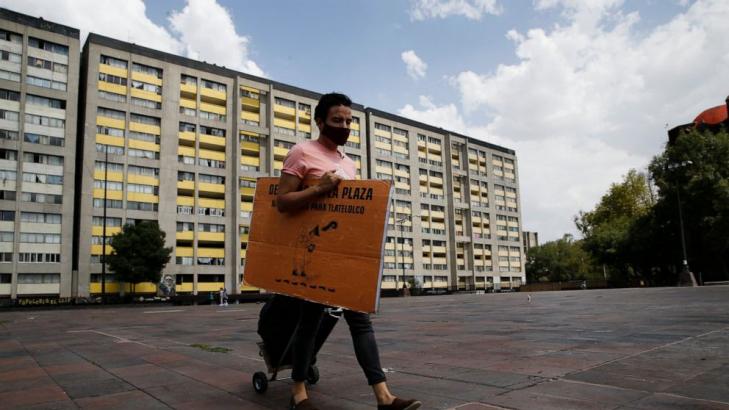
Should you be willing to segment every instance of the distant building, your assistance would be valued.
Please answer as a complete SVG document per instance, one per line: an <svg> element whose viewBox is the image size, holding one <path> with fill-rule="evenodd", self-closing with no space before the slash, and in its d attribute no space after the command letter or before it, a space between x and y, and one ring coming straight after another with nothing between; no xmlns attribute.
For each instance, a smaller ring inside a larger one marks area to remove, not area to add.
<svg viewBox="0 0 729 410"><path fill-rule="evenodd" d="M539 246L538 236L538 232L523 231L522 236L524 251L528 251L530 248Z"/></svg>

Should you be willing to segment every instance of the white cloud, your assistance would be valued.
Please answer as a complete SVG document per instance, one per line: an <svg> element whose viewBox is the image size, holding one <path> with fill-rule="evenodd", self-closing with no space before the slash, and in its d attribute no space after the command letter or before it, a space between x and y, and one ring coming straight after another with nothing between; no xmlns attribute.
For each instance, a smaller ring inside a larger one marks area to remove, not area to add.
<svg viewBox="0 0 729 410"><path fill-rule="evenodd" d="M660 152L667 138L666 127L688 122L703 109L722 104L729 91L729 43L716 40L729 37L729 2L718 0L697 1L666 23L648 30L634 28L640 18L637 13L623 13L620 1L543 0L536 3L538 8L560 7L568 24L549 29L537 28L521 33L512 30L506 37L514 42L518 63L500 66L490 73L462 72L450 78L460 95L463 115L452 105L415 108L409 105L400 110L404 114L446 127L463 122L463 118L485 118L475 123L465 121L464 128L479 132L471 135L516 149L519 160L523 229L539 231L544 239L556 239L566 232L575 232L572 217L581 209L591 209L612 182L616 182L631 168L644 168L652 156Z"/></svg>
<svg viewBox="0 0 729 410"><path fill-rule="evenodd" d="M51 8L45 0L25 0L21 2L9 0L0 0L0 6L19 12L80 29L82 46L89 32L95 33L159 50L214 63L256 75L265 75L259 66L248 57L248 39L236 33L234 24L228 12L213 0L189 0L182 12L173 11L170 20L173 32L155 23L147 17L145 3L141 0L114 1L110 0L55 0ZM204 29L213 26L215 30Z"/></svg>
<svg viewBox="0 0 729 410"><path fill-rule="evenodd" d="M200 59L259 76L265 75L262 69L248 57L249 38L238 35L230 13L214 0L188 0L188 3L181 12L173 12L169 18L172 28L186 47L186 54L192 58Z"/></svg>
<svg viewBox="0 0 729 410"><path fill-rule="evenodd" d="M401 57L402 61L406 64L407 74L412 78L416 80L425 77L428 65L423 61L419 58L413 50L409 50L401 53Z"/></svg>
<svg viewBox="0 0 729 410"><path fill-rule="evenodd" d="M434 104L428 96L419 96L419 103L422 108L420 110L409 104L399 110L399 114L405 117L428 124L432 124L436 126L442 127L448 130L463 133L467 132L467 127L457 108L454 104L450 104L439 107Z"/></svg>
<svg viewBox="0 0 729 410"><path fill-rule="evenodd" d="M460 15L472 20L480 20L483 14L499 15L502 11L502 9L496 0L411 0L410 14L411 20L419 21L436 18L445 18L454 15Z"/></svg>

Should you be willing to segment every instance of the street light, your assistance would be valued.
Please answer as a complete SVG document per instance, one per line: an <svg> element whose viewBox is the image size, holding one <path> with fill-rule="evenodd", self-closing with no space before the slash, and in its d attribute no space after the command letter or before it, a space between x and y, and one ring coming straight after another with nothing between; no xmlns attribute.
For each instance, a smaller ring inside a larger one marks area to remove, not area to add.
<svg viewBox="0 0 729 410"><path fill-rule="evenodd" d="M401 241L401 256L402 254L401 261L402 265L403 291L406 287L405 282L405 266L404 245L403 230L402 228L404 223L409 220L409 217L405 216L407 217L402 217L396 220L396 225L400 226L399 233L399 237ZM403 294L404 296L404 291Z"/></svg>
<svg viewBox="0 0 729 410"><path fill-rule="evenodd" d="M687 252L685 240L685 233L684 226L680 193L680 185L677 183L676 188L677 202L679 218L680 235L683 255L682 266L682 275L689 278L693 286L698 286L695 279L689 268ZM690 159L679 163L670 164L666 165L669 170L673 170L692 165L694 164Z"/></svg>

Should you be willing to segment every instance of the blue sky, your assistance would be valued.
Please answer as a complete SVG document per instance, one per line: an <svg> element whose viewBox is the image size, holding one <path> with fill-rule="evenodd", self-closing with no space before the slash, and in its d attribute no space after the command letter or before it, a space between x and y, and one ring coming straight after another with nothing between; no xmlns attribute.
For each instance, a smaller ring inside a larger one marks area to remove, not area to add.
<svg viewBox="0 0 729 410"><path fill-rule="evenodd" d="M577 233L572 219L581 210L590 210L611 185L632 169L643 170L666 143L666 128L691 121L703 109L722 104L729 93L729 0L461 0L241 1L223 0L54 0L52 8L46 0L0 0L1 6L79 28L84 38L89 31L268 77L275 80L319 92L342 91L361 103L517 150L523 229L539 232L542 239L557 239L565 233Z"/></svg>

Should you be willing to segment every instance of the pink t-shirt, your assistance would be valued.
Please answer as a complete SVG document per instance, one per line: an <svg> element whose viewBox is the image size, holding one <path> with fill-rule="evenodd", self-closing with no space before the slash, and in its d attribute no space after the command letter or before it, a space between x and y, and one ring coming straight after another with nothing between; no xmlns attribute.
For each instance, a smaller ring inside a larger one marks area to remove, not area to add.
<svg viewBox="0 0 729 410"><path fill-rule="evenodd" d="M322 144L315 140L311 140L296 144L289 152L284 161L282 172L296 176L302 179L308 178L321 178L327 171L333 171L339 176L344 179L354 179L356 174L356 166L353 160L344 154L338 151L332 151L328 149Z"/></svg>

